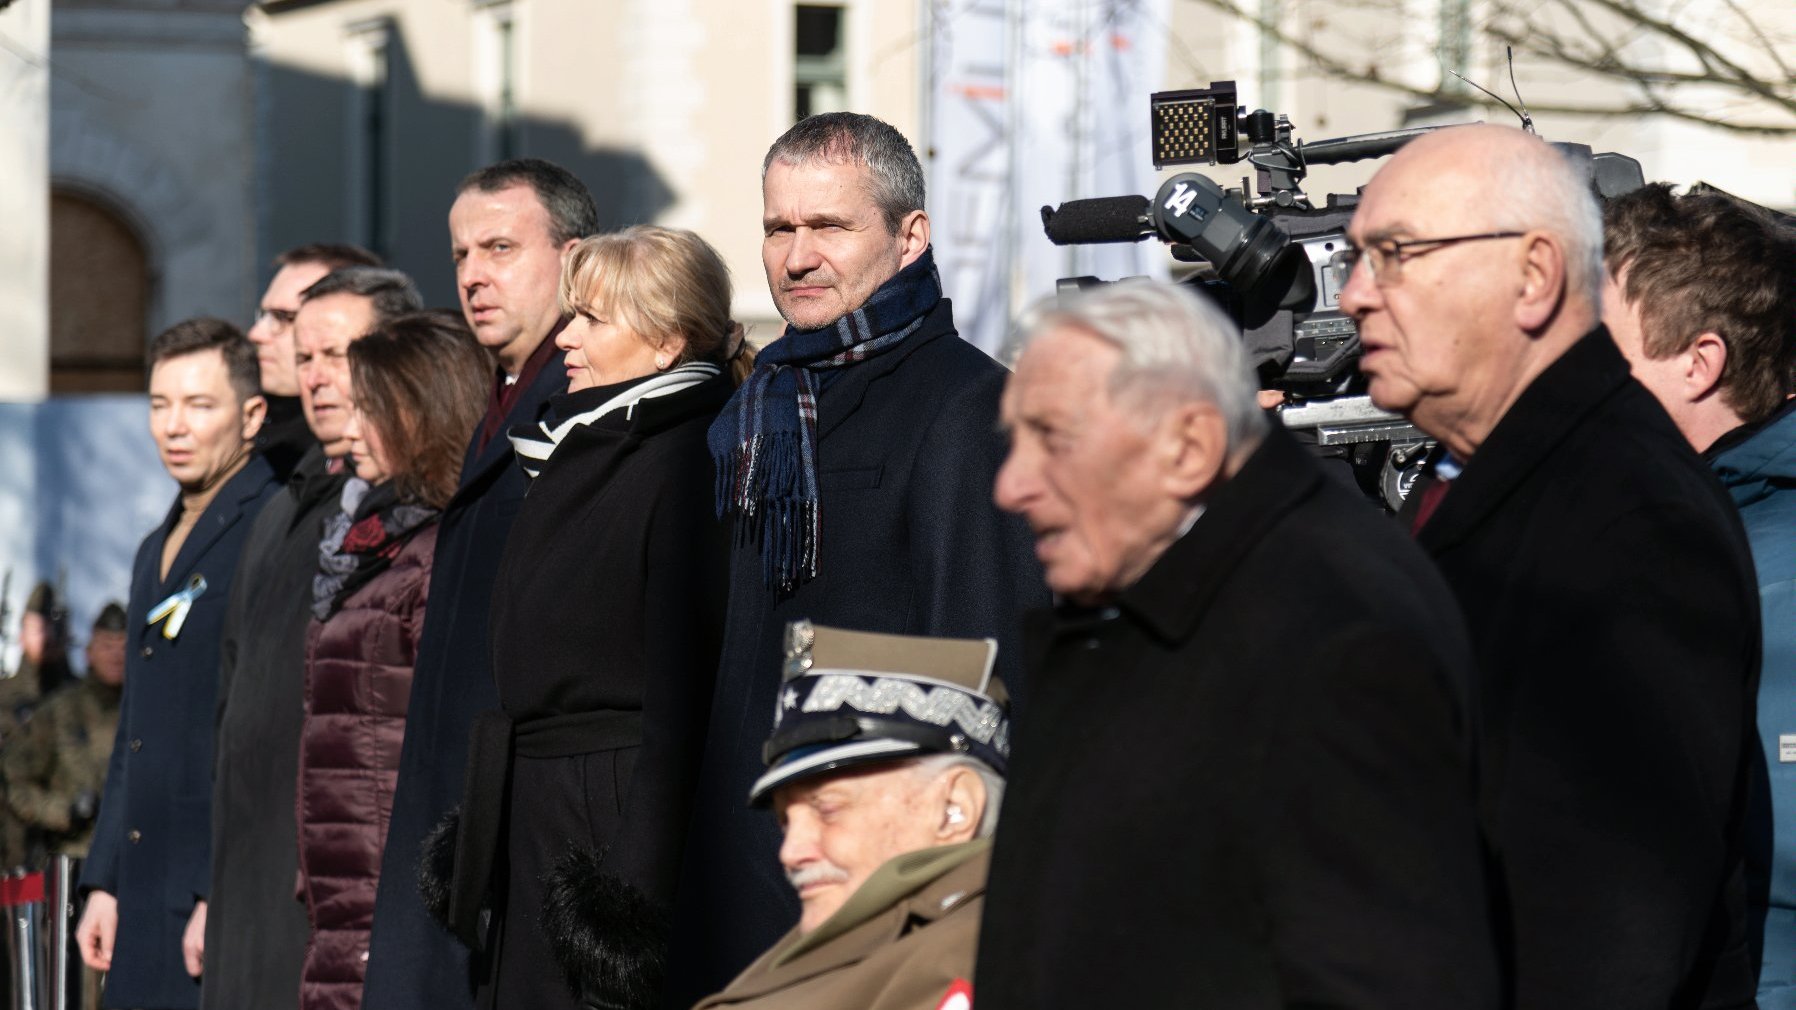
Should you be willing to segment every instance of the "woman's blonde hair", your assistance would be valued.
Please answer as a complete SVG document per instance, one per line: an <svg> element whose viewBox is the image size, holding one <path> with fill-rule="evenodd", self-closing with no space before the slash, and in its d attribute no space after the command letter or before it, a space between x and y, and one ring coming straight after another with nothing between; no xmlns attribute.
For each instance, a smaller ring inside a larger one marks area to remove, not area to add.
<svg viewBox="0 0 1796 1010"><path fill-rule="evenodd" d="M685 337L686 345L677 362L704 361L723 366L738 385L753 367L754 355L742 326L730 318L732 290L728 269L715 249L693 231L649 225L639 225L582 239L568 254L563 264L558 295L562 312L604 315L624 324L653 346L673 336Z"/></svg>

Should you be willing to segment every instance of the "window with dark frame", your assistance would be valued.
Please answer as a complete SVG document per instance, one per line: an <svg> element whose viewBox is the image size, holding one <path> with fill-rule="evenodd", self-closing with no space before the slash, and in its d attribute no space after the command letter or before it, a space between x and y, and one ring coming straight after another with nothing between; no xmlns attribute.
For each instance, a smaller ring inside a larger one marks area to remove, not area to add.
<svg viewBox="0 0 1796 1010"><path fill-rule="evenodd" d="M841 6L800 4L795 9L794 100L794 119L802 119L817 113L844 110L847 105L844 33L845 11Z"/></svg>

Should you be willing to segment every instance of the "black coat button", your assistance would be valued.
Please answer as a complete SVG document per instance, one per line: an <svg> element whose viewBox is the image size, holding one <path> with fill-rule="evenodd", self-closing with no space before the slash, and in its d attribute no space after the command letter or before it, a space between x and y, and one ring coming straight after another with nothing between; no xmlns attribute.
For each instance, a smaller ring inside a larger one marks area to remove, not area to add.
<svg viewBox="0 0 1796 1010"><path fill-rule="evenodd" d="M127 833L127 840L132 844L138 844L142 838L142 834L139 830L133 829Z"/></svg>
<svg viewBox="0 0 1796 1010"><path fill-rule="evenodd" d="M135 738L130 741L129 748L134 753L141 751L143 744L142 738Z"/></svg>
<svg viewBox="0 0 1796 1010"><path fill-rule="evenodd" d="M151 658L153 655L153 647L145 645L140 652L140 656L145 659Z"/></svg>

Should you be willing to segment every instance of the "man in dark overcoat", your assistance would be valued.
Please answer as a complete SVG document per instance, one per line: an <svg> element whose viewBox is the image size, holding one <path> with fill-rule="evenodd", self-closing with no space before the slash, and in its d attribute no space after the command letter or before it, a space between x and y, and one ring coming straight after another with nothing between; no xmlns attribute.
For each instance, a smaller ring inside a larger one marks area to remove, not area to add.
<svg viewBox="0 0 1796 1010"><path fill-rule="evenodd" d="M1003 668L1022 608L1046 601L1023 527L990 504L989 484L1003 453L994 422L1005 369L958 336L930 251L922 172L908 142L891 126L866 115L834 113L807 117L773 144L763 164L763 258L769 289L788 328L767 348L710 433L720 472L719 507L735 524L728 620L676 931L674 978L686 1003L717 990L782 935L798 912L791 889L777 868L778 829L772 818L741 803L760 770L765 717L774 702L784 626L798 619L879 632L999 639ZM1024 712L1028 686L1007 669L1000 669Z"/></svg>
<svg viewBox="0 0 1796 1010"><path fill-rule="evenodd" d="M1439 566L1468 620L1478 669L1480 803L1494 864L1500 929L1514 1006L1529 1009L1751 1007L1754 961L1745 930L1744 831L1757 748L1754 705L1760 644L1758 595L1748 545L1730 499L1649 392L1638 383L1599 318L1603 271L1602 217L1584 176L1551 147L1517 129L1483 126L1437 131L1402 149L1368 185L1349 230L1341 304L1359 323L1371 398L1439 439L1446 454L1412 496L1418 541Z"/></svg>
<svg viewBox="0 0 1796 1010"><path fill-rule="evenodd" d="M136 555L127 610L127 674L120 718L88 860L82 867L80 889L87 899L76 938L86 965L107 975L103 1004L110 1007L193 1009L199 1003L198 966L184 949L209 887L211 780L221 627L245 540L257 513L277 489L271 468L252 448L264 414L253 347L235 327L217 320L200 319L179 323L151 342L150 427L164 466L181 488L165 522L148 534Z"/></svg>
<svg viewBox="0 0 1796 1010"><path fill-rule="evenodd" d="M222 632L213 804L211 881L201 952L204 961L201 1006L213 1010L253 1007L270 1010L297 1006L310 924L293 886L298 867L295 797L305 689L305 646L324 518L339 509L349 441L344 437L350 391L346 347L387 320L423 306L414 283L400 271L352 265L320 275L295 295L297 308L285 339L292 376L311 445L251 528ZM282 269L264 302L281 296L282 277L297 267L290 263Z"/></svg>
<svg viewBox="0 0 1796 1010"><path fill-rule="evenodd" d="M563 168L532 158L491 165L463 179L448 218L461 309L479 341L494 352L498 365L485 418L469 444L457 491L440 521L428 606L415 669L392 817L383 854L364 995L367 1010L451 1010L474 1005L467 949L430 916L418 891L420 849L426 837L462 798L470 730L476 715L499 707L488 643L489 602L507 536L528 484L504 431L539 420L550 396L566 388L566 373L552 335L564 322L556 299L563 254L598 229L597 212L586 186Z"/></svg>
<svg viewBox="0 0 1796 1010"><path fill-rule="evenodd" d="M1025 322L1025 347L1003 403L1013 448L996 481L996 501L1029 520L1057 609L1030 615L1030 721L1019 724L993 863L974 990L979 1008L1125 1007L1495 1009L1499 1000L1498 960L1489 925L1472 778L1469 646L1445 585L1402 531L1320 470L1313 457L1257 408L1254 378L1235 325L1186 288L1140 281L1101 288Z"/></svg>

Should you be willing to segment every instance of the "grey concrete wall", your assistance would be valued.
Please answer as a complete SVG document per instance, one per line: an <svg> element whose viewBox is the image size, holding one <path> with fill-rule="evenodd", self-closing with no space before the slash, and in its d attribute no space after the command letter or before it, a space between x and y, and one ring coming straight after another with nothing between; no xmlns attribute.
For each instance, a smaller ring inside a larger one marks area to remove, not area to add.
<svg viewBox="0 0 1796 1010"><path fill-rule="evenodd" d="M51 83L50 173L54 183L92 193L124 213L148 243L153 278L149 322L151 335L175 321L197 315L216 315L248 324L256 295L253 239L251 93L241 6L143 10L127 5L58 4L50 23L58 70Z"/></svg>

